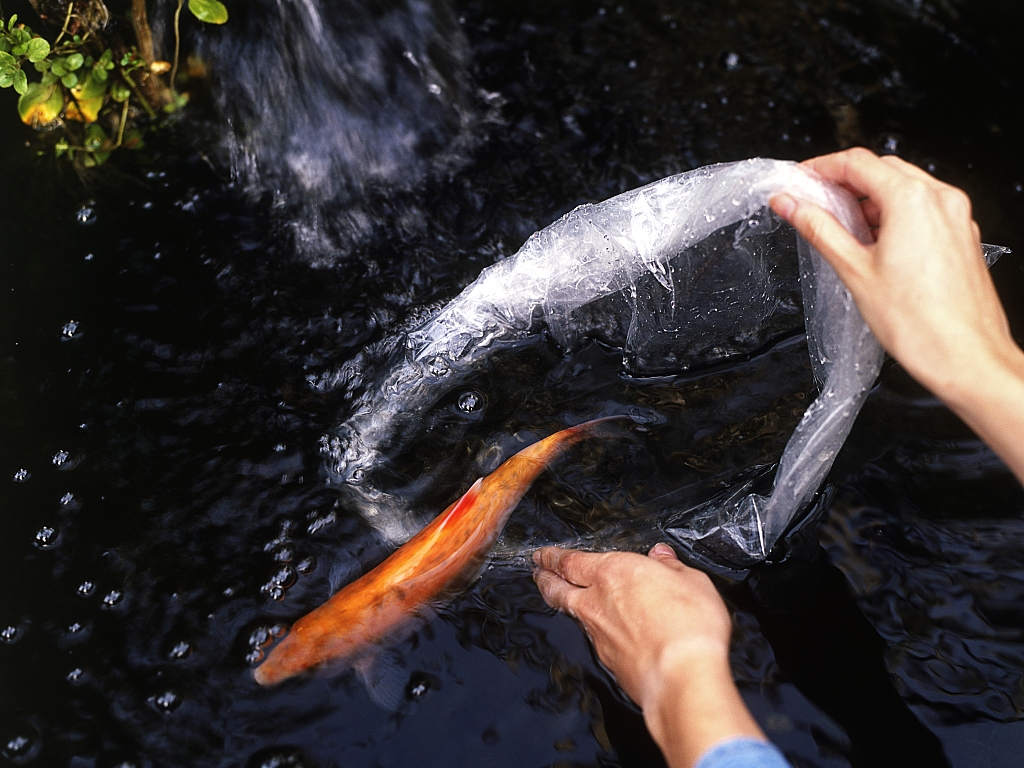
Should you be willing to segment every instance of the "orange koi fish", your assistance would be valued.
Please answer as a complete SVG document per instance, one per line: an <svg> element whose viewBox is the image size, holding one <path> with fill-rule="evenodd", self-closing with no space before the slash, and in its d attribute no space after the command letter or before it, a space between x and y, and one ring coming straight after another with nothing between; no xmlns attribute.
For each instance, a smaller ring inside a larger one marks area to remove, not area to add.
<svg viewBox="0 0 1024 768"><path fill-rule="evenodd" d="M514 509L537 476L570 445L591 434L596 426L614 417L607 417L564 429L518 452L485 478L478 479L463 496L373 570L346 586L320 607L298 620L253 674L258 684L269 687L300 673L331 662L355 666L398 636L426 605L454 592L474 577Z"/></svg>

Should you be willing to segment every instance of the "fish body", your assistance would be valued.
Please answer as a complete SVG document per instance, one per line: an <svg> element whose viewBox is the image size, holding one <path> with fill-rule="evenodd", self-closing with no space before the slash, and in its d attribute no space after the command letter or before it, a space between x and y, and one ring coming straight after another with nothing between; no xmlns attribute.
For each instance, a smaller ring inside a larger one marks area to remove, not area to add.
<svg viewBox="0 0 1024 768"><path fill-rule="evenodd" d="M568 447L588 435L608 418L594 420L560 431L518 452L485 478L478 479L464 495L374 569L340 590L320 607L298 620L280 643L254 671L255 680L265 687L324 664L344 662L350 667L372 655L402 632L424 607L465 585L477 572L510 515L537 476Z"/></svg>

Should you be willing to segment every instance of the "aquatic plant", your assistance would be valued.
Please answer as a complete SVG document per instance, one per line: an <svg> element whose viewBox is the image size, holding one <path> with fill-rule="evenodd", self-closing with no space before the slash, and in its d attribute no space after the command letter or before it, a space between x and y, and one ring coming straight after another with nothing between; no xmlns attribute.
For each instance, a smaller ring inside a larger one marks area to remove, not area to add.
<svg viewBox="0 0 1024 768"><path fill-rule="evenodd" d="M156 123L161 114L171 114L187 104L188 96L176 90L180 48L180 16L186 2L179 0L174 15L174 62L157 60L144 0L131 0L130 19L136 42L127 41L102 0L31 0L34 9L45 23L58 11L63 21L59 32L52 43L13 16L8 19L0 10L0 88L12 88L19 96L17 107L21 120L36 129L55 132L54 151L58 157L64 156L88 168L102 164L119 147L136 148L142 145L142 130ZM218 0L187 0L190 13L204 23L223 24L229 19L226 7ZM30 80L30 66L40 77Z"/></svg>

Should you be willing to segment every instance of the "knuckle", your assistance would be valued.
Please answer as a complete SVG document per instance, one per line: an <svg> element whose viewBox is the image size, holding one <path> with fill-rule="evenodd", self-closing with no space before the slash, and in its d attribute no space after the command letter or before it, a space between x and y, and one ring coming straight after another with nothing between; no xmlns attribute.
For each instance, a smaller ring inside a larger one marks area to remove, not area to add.
<svg viewBox="0 0 1024 768"><path fill-rule="evenodd" d="M929 200L933 197L935 191L930 184L919 178L913 178L911 179L900 179L894 182L898 184L903 195L910 200L916 202L925 202Z"/></svg>
<svg viewBox="0 0 1024 768"><path fill-rule="evenodd" d="M855 147L845 150L845 153L850 160L854 162L860 162L872 160L877 158L876 154L870 150L864 147Z"/></svg>
<svg viewBox="0 0 1024 768"><path fill-rule="evenodd" d="M972 207L970 199L968 195L960 189L953 187L947 187L940 193L942 202L947 211L955 215L971 217Z"/></svg>

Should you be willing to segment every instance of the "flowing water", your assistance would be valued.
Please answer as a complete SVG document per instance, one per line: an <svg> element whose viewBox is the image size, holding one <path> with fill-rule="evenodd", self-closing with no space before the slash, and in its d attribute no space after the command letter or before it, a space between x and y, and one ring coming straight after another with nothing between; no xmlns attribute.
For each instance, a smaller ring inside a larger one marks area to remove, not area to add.
<svg viewBox="0 0 1024 768"><path fill-rule="evenodd" d="M1017 120L1024 95L1020 8L1009 0L661 2L269 2L235 3L230 24L194 39L218 73L169 135L153 136L142 154L83 182L28 145L36 138L16 121L8 91L0 95L2 438L0 442L0 761L39 766L155 766L658 765L657 750L572 621L545 609L526 570L508 557L395 651L389 668L398 702L381 708L352 672L259 690L249 672L275 634L388 553L391 545L328 481L320 448L381 371L399 337L532 233L572 208L696 166L757 155L797 159L857 142L900 154L971 192L985 239L1015 249L992 269L1018 339L1024 338L1024 159ZM894 365L888 365L855 426L813 514L771 563L723 589L736 618L733 670L755 715L796 766L1018 766L1024 740L1024 492L987 448ZM621 352L596 339L567 352L545 337L508 349L429 413L423 433L394 456L376 481L408 500L411 531L522 442L586 417L633 411L642 421L610 440L582 443L540 479L511 519L501 552L601 532L623 548L648 545L650 498L681 507L769 471L813 391L804 344L791 334L748 360L649 379L624 376Z"/></svg>

